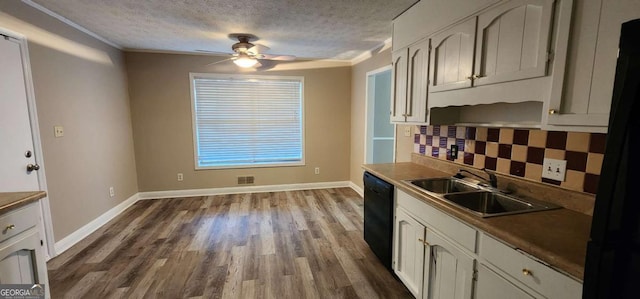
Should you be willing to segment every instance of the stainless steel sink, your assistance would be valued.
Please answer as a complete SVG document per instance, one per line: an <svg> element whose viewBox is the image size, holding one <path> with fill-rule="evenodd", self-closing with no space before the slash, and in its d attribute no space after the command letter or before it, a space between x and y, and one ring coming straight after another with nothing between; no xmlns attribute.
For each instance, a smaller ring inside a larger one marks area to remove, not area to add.
<svg viewBox="0 0 640 299"><path fill-rule="evenodd" d="M428 179L410 180L409 182L413 185L427 191L439 194L444 194L462 192L479 191L480 187L475 186L456 178L434 178L432 179Z"/></svg>
<svg viewBox="0 0 640 299"><path fill-rule="evenodd" d="M495 192L483 191L481 192L475 192L448 194L444 194L444 199L454 204L466 209L483 217L489 217L505 215L532 212L560 208L559 206L548 203L544 203L536 201L526 200L502 194Z"/></svg>
<svg viewBox="0 0 640 299"><path fill-rule="evenodd" d="M453 177L444 177L442 178L436 178L409 180L404 181L414 189L425 193L431 196L465 209L483 218L490 217L546 210L561 208L559 206L549 203L526 199L504 194L501 190L484 185L475 184L466 180Z"/></svg>

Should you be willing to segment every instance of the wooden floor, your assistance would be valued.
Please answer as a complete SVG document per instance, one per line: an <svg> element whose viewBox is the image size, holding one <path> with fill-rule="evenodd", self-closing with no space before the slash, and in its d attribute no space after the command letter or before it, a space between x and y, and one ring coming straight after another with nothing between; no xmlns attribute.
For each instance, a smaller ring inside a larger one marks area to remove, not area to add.
<svg viewBox="0 0 640 299"><path fill-rule="evenodd" d="M363 199L350 188L213 196L139 201L121 215L64 253L48 262L49 276L52 298L315 298L411 298L410 292L382 266L363 239Z"/></svg>

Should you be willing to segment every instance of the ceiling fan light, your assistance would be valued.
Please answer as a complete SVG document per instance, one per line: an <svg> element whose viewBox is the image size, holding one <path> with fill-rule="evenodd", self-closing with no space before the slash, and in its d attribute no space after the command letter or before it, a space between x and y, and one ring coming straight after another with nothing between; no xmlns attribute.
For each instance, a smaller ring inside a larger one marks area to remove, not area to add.
<svg viewBox="0 0 640 299"><path fill-rule="evenodd" d="M257 59L252 58L245 55L241 55L241 56L234 60L232 61L238 66L244 68L248 68L252 67L258 63Z"/></svg>

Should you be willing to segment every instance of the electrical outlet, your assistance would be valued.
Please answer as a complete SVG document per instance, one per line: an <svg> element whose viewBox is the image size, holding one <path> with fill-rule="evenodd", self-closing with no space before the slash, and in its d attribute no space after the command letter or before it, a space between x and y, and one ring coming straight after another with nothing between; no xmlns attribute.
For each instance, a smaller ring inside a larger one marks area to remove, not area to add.
<svg viewBox="0 0 640 299"><path fill-rule="evenodd" d="M558 181L565 181L566 167L567 160L560 160L544 158L543 162L542 177Z"/></svg>
<svg viewBox="0 0 640 299"><path fill-rule="evenodd" d="M320 174L320 168L319 167L315 167L314 173L317 175Z"/></svg>
<svg viewBox="0 0 640 299"><path fill-rule="evenodd" d="M177 173L177 181L183 181L184 177L183 179L183 173Z"/></svg>
<svg viewBox="0 0 640 299"><path fill-rule="evenodd" d="M115 192L114 187L109 187L109 193L110 197L114 197L115 196Z"/></svg>
<svg viewBox="0 0 640 299"><path fill-rule="evenodd" d="M54 137L56 138L63 137L64 135L64 130L63 126L54 126Z"/></svg>

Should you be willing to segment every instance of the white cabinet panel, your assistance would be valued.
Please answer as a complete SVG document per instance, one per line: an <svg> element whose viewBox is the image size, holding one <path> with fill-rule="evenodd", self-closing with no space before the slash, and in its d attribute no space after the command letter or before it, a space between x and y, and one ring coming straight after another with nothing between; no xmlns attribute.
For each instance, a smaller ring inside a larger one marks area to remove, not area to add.
<svg viewBox="0 0 640 299"><path fill-rule="evenodd" d="M20 284L43 283L45 282L39 278L44 270L38 268L38 262L36 258L40 246L40 240L36 230L30 232L24 233L11 242L8 241L0 243L0 284Z"/></svg>
<svg viewBox="0 0 640 299"><path fill-rule="evenodd" d="M392 67L393 79L392 83L393 97L391 105L391 114L390 118L391 122L404 122L406 118L407 79L408 73L408 50L407 48L392 52Z"/></svg>
<svg viewBox="0 0 640 299"><path fill-rule="evenodd" d="M476 289L476 299L496 299L500 298L517 299L528 299L535 298L512 284L508 281L492 271L486 268L484 265L480 264L478 267L478 275Z"/></svg>
<svg viewBox="0 0 640 299"><path fill-rule="evenodd" d="M548 298L580 298L582 291L582 284L558 272L539 262L528 257L514 249L482 233L480 244L479 255L492 264L504 271L511 277L517 280L532 289Z"/></svg>
<svg viewBox="0 0 640 299"><path fill-rule="evenodd" d="M427 119L428 78L429 60L429 40L427 39L415 45L414 45L409 48L409 85L407 103L407 111L406 122L419 123L425 123Z"/></svg>
<svg viewBox="0 0 640 299"><path fill-rule="evenodd" d="M431 69L430 92L435 92L447 90L471 87L472 82L471 77L473 73L473 59L475 43L476 17L450 28L431 37L431 42L432 48L431 57L432 65Z"/></svg>
<svg viewBox="0 0 640 299"><path fill-rule="evenodd" d="M478 16L478 23L476 57L476 77L473 84L479 85L527 79L546 75L547 57L552 16L553 0L513 0L494 8Z"/></svg>
<svg viewBox="0 0 640 299"><path fill-rule="evenodd" d="M395 212L394 235L394 269L395 273L416 298L422 298L422 291L424 267L425 246L423 242L425 237L425 227L410 216L401 208L396 208Z"/></svg>
<svg viewBox="0 0 640 299"><path fill-rule="evenodd" d="M431 230L427 229L426 241L428 244L428 260L425 264L425 275L428 279L424 286L425 290L424 293L428 294L428 298L436 299L440 298L445 299L455 299L472 298L472 292L474 265L474 259L463 252L451 243L447 241Z"/></svg>
<svg viewBox="0 0 640 299"><path fill-rule="evenodd" d="M598 132L606 132L611 104L621 26L622 23L635 19L640 18L640 1L632 0L574 0L574 16L572 20L564 83L553 87L558 90L562 89L561 96L552 97L549 102L546 124L551 126L547 129L562 129L562 126L575 130Z"/></svg>
<svg viewBox="0 0 640 299"><path fill-rule="evenodd" d="M429 62L429 40L426 39L408 48L393 52L392 56L393 62L393 98L391 116L391 123L426 123L427 119L428 76Z"/></svg>
<svg viewBox="0 0 640 299"><path fill-rule="evenodd" d="M409 9L393 20L393 50L404 48L415 42L468 16L501 0L421 0Z"/></svg>

